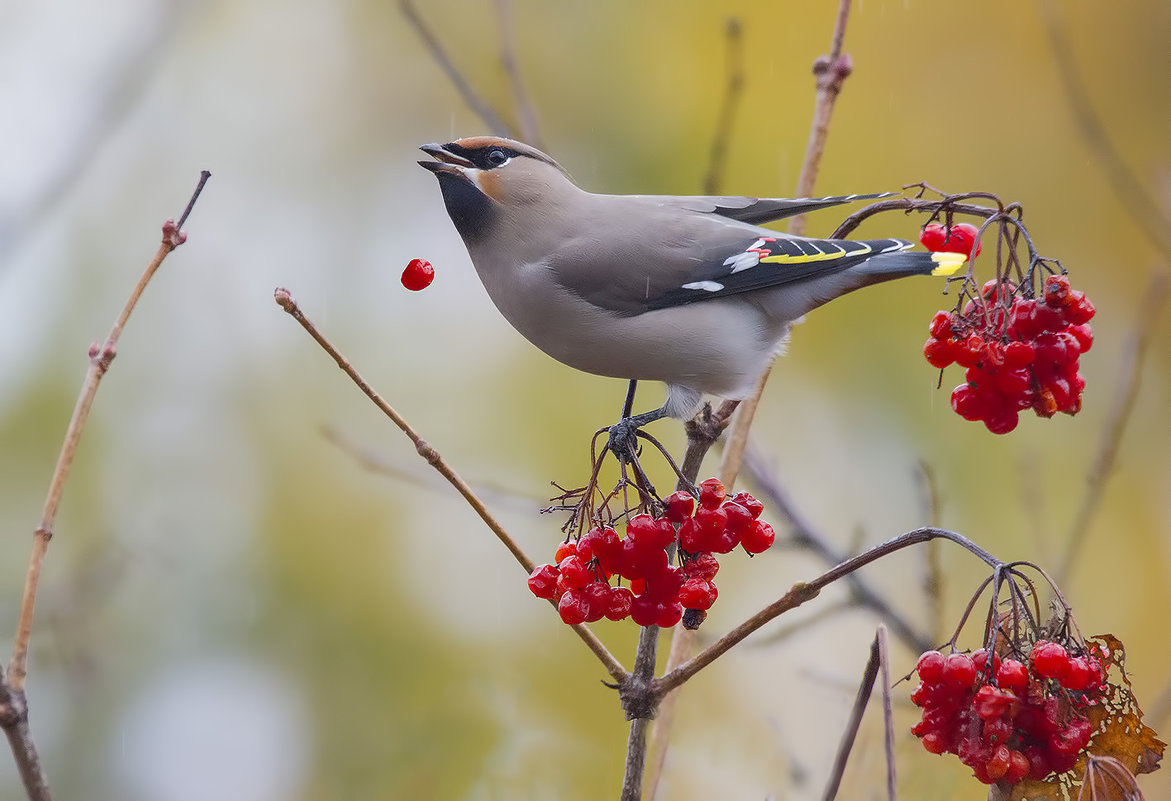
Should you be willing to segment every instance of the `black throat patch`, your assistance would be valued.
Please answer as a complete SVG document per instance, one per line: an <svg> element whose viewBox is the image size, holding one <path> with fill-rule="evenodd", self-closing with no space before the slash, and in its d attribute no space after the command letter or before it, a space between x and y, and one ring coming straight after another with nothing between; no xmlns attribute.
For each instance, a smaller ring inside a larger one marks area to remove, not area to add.
<svg viewBox="0 0 1171 801"><path fill-rule="evenodd" d="M490 229L497 213L494 202L483 193L468 178L450 173L440 172L437 176L448 213L465 243L476 241L484 237Z"/></svg>

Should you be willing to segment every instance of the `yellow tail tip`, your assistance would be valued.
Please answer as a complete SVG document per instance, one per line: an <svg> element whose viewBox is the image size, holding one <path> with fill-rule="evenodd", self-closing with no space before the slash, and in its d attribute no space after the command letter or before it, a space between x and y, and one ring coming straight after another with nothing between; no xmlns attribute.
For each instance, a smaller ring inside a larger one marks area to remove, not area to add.
<svg viewBox="0 0 1171 801"><path fill-rule="evenodd" d="M945 252L936 252L931 255L932 261L936 263L936 267L932 270L931 275L938 276L951 276L960 270L967 261L967 257L963 253Z"/></svg>

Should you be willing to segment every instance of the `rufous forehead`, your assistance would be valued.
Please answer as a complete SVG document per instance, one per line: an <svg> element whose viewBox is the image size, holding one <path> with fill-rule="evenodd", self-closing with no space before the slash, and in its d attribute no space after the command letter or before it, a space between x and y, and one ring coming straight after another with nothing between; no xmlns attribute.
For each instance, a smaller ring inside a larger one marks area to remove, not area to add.
<svg viewBox="0 0 1171 801"><path fill-rule="evenodd" d="M514 148L515 143L503 138L490 136L475 136L466 138L458 139L453 143L470 150L475 150L495 146L501 146Z"/></svg>

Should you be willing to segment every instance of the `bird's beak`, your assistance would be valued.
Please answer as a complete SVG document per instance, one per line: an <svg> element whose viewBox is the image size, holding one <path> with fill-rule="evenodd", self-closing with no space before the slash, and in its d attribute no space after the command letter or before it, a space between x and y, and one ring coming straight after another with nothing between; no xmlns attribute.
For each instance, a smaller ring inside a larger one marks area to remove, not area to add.
<svg viewBox="0 0 1171 801"><path fill-rule="evenodd" d="M418 161L419 165L437 174L446 173L458 176L465 177L464 170L468 168L474 168L474 163L450 151L443 145L433 143L421 146L420 150L433 157L436 161Z"/></svg>

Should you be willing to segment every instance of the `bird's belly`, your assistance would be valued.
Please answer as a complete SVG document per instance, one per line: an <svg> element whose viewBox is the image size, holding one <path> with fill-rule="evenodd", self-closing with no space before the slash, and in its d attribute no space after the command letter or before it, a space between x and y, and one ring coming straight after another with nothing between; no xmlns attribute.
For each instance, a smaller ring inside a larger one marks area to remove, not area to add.
<svg viewBox="0 0 1171 801"><path fill-rule="evenodd" d="M514 310L509 302L496 302L504 316L533 344L560 362L581 371L618 378L663 381L723 397L742 397L750 391L784 339L788 326L747 304L718 299L628 316L617 315L569 295L547 300L540 315L532 315L532 304Z"/></svg>

